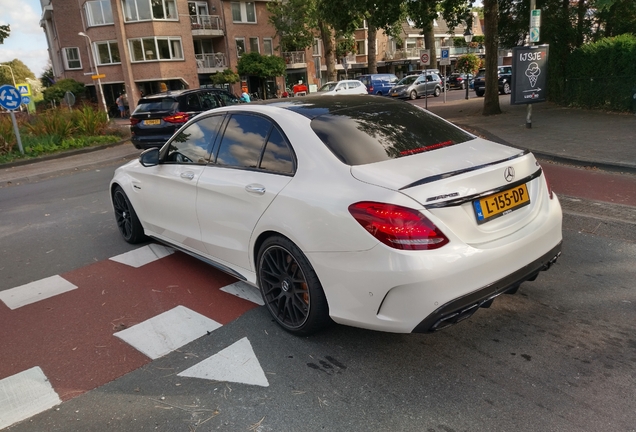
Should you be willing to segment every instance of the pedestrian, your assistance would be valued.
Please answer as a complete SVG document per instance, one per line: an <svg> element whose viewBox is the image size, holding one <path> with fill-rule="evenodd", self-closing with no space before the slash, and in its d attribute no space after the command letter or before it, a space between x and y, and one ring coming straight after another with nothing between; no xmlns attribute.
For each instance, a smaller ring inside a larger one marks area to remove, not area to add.
<svg viewBox="0 0 636 432"><path fill-rule="evenodd" d="M243 92L241 96L241 100L247 103L251 102L251 100L249 95L244 89Z"/></svg>
<svg viewBox="0 0 636 432"><path fill-rule="evenodd" d="M118 107L120 114L120 118L124 118L126 117L127 101L125 93L123 93L116 99L116 103Z"/></svg>

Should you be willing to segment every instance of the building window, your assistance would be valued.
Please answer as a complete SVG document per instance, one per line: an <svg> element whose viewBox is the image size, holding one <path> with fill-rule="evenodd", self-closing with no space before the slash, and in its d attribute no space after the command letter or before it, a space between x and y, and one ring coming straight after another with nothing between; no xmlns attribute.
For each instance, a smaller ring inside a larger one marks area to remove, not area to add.
<svg viewBox="0 0 636 432"><path fill-rule="evenodd" d="M312 49L312 55L315 56L321 56L321 40L317 38L315 38L313 42Z"/></svg>
<svg viewBox="0 0 636 432"><path fill-rule="evenodd" d="M233 22L238 23L256 23L256 19L255 2L231 2L232 12L232 16Z"/></svg>
<svg viewBox="0 0 636 432"><path fill-rule="evenodd" d="M246 51L245 40L244 38L236 38L235 41L236 45L237 57L241 57Z"/></svg>
<svg viewBox="0 0 636 432"><path fill-rule="evenodd" d="M106 41L104 42L97 42L94 44L98 59L97 60L99 65L104 65L121 63L121 61L117 43L116 41Z"/></svg>
<svg viewBox="0 0 636 432"><path fill-rule="evenodd" d="M80 56L79 52L79 48L75 47L70 48L63 48L63 56L65 65L65 69L69 70L76 69L80 69L82 68Z"/></svg>
<svg viewBox="0 0 636 432"><path fill-rule="evenodd" d="M175 0L122 0L122 7L124 14L125 21L129 22L149 20L178 20L178 17Z"/></svg>
<svg viewBox="0 0 636 432"><path fill-rule="evenodd" d="M266 55L273 55L273 42L271 38L264 38L263 41L263 54Z"/></svg>
<svg viewBox="0 0 636 432"><path fill-rule="evenodd" d="M89 27L94 26L113 24L113 18L110 0L98 0L86 2L84 6L88 25Z"/></svg>
<svg viewBox="0 0 636 432"><path fill-rule="evenodd" d="M356 40L357 55L365 55L367 54L366 45L367 40Z"/></svg>
<svg viewBox="0 0 636 432"><path fill-rule="evenodd" d="M259 41L257 37L250 37L249 40L250 48L250 52L258 52L260 53L259 45Z"/></svg>
<svg viewBox="0 0 636 432"><path fill-rule="evenodd" d="M416 48L417 44L417 40L413 38L408 38L407 37L405 46L407 49L411 49Z"/></svg>
<svg viewBox="0 0 636 432"><path fill-rule="evenodd" d="M155 37L153 38L141 38L128 40L131 57L131 62L138 62L164 60L183 60L183 53L181 39L176 37Z"/></svg>

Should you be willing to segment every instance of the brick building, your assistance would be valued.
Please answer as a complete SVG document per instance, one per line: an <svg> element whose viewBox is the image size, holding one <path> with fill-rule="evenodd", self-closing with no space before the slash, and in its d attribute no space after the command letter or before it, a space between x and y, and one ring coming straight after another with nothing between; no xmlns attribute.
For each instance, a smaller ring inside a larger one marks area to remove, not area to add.
<svg viewBox="0 0 636 432"><path fill-rule="evenodd" d="M210 83L210 75L228 68L236 71L237 61L243 53L255 51L265 55L280 55L276 50L275 31L267 19L266 1L180 0L40 0L42 8L41 25L45 32L55 79L71 78L85 84L95 98L97 94L95 77L99 76L109 110L113 110L117 96L125 91L132 110L141 95L185 88L196 88ZM260 88L261 83L254 77L242 77L250 92L273 93L284 87L284 79L280 77L267 83L267 89ZM241 82L231 89L240 94Z"/></svg>

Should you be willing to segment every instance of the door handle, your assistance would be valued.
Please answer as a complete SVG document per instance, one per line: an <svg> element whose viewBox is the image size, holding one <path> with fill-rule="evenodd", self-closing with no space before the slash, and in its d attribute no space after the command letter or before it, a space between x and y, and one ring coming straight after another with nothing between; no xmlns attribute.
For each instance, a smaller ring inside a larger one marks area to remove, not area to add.
<svg viewBox="0 0 636 432"><path fill-rule="evenodd" d="M258 184L250 184L245 187L245 190L249 193L260 195L261 195L265 194L266 190L267 189L263 186Z"/></svg>
<svg viewBox="0 0 636 432"><path fill-rule="evenodd" d="M180 174L180 177L188 180L192 180L194 177L194 173L190 172L184 172Z"/></svg>

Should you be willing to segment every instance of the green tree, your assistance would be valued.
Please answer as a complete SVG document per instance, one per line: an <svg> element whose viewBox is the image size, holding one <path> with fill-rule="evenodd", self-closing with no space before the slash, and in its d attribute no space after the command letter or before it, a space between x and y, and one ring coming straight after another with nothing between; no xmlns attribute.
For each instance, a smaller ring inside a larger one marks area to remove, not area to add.
<svg viewBox="0 0 636 432"><path fill-rule="evenodd" d="M0 67L0 85L8 84L13 85L13 79L11 73L12 70L15 80L16 84L25 82L27 78L36 79L35 75L30 70L23 62L17 59L2 64L10 66L11 70L5 67Z"/></svg>
<svg viewBox="0 0 636 432"><path fill-rule="evenodd" d="M73 79L62 79L57 81L54 85L44 90L43 94L45 102L55 101L59 103L63 99L66 92L69 91L73 93L76 99L80 99L84 95L85 91L84 84L80 83Z"/></svg>
<svg viewBox="0 0 636 432"><path fill-rule="evenodd" d="M476 74L482 63L480 58L473 54L466 54L457 58L456 65L457 70L463 73L472 74Z"/></svg>
<svg viewBox="0 0 636 432"><path fill-rule="evenodd" d="M261 83L261 89L265 89L265 79L282 76L286 73L286 66L285 62L281 57L273 56L266 56L256 52L252 52L242 55L238 62L237 67L239 75L248 75L258 77ZM262 96L266 97L265 92Z"/></svg>
<svg viewBox="0 0 636 432"><path fill-rule="evenodd" d="M240 79L239 75L230 69L226 69L222 72L220 72L210 76L212 83L216 85L231 84L237 83Z"/></svg>
<svg viewBox="0 0 636 432"><path fill-rule="evenodd" d="M268 2L267 8L270 13L269 17L269 21L274 27L279 37L282 52L297 51L302 51L312 45L317 25L315 20L316 10L314 1L300 0L277 0Z"/></svg>
<svg viewBox="0 0 636 432"><path fill-rule="evenodd" d="M0 44L2 44L4 43L4 39L8 38L10 33L10 25L0 25Z"/></svg>
<svg viewBox="0 0 636 432"><path fill-rule="evenodd" d="M50 87L55 84L55 78L54 76L52 67L49 66L48 69L45 70L40 77L40 81L43 87L46 88Z"/></svg>
<svg viewBox="0 0 636 432"><path fill-rule="evenodd" d="M484 14L484 22L485 44L486 53L485 56L485 67L486 71L485 82L485 88L486 88L484 100L483 115L490 115L501 114L501 110L499 102L498 85L498 72L497 74L499 41L498 40L498 18L499 14L498 5L498 0L483 0Z"/></svg>

